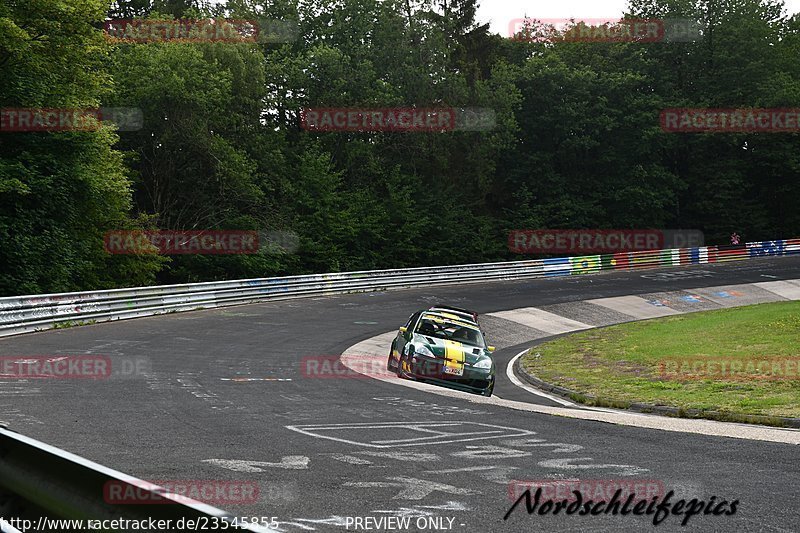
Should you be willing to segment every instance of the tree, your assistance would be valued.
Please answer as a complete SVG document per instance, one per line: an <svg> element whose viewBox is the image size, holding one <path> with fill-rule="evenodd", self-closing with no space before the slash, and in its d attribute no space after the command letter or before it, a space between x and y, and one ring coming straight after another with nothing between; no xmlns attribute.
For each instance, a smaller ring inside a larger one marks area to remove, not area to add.
<svg viewBox="0 0 800 533"><path fill-rule="evenodd" d="M128 216L130 205L130 185L121 154L113 148L118 137L108 125L96 131L22 132L0 134L0 276L0 294L53 292L151 283L159 263L158 258L111 256L103 250L103 235L106 230L137 227ZM0 2L0 62L4 71L0 81L0 107L31 108L97 108L102 96L110 91L110 79L102 67L102 58L107 51L101 32L92 25L102 20L106 6L102 0L91 0L69 5L57 0L37 0L24 3Z"/></svg>

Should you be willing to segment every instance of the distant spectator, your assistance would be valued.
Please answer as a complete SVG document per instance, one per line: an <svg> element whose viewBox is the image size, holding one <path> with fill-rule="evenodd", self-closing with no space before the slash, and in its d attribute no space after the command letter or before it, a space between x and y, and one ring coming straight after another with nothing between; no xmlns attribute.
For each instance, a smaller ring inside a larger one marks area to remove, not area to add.
<svg viewBox="0 0 800 533"><path fill-rule="evenodd" d="M740 243L740 236L735 232L733 233L732 233L730 238L732 246L733 245L739 245Z"/></svg>

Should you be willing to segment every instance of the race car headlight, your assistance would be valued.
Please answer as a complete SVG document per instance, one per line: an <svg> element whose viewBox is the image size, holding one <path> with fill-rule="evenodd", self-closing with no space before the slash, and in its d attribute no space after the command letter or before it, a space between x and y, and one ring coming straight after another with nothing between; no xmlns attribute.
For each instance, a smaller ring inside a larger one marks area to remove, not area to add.
<svg viewBox="0 0 800 533"><path fill-rule="evenodd" d="M489 358L483 358L473 365L474 368L483 369L490 369L492 366L493 361Z"/></svg>
<svg viewBox="0 0 800 533"><path fill-rule="evenodd" d="M427 346L423 345L415 345L414 348L413 354L422 356L431 357L435 357L431 350Z"/></svg>

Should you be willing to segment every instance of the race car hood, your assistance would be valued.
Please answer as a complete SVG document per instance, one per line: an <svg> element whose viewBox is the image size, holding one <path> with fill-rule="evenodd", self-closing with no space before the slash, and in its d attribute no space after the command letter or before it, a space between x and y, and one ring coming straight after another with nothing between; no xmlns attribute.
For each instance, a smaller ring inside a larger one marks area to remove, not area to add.
<svg viewBox="0 0 800 533"><path fill-rule="evenodd" d="M423 344L429 348L437 358L450 359L461 362L465 362L471 365L475 363L479 360L489 356L489 352L484 349L459 342L442 339L425 335L415 334L413 340L414 344Z"/></svg>

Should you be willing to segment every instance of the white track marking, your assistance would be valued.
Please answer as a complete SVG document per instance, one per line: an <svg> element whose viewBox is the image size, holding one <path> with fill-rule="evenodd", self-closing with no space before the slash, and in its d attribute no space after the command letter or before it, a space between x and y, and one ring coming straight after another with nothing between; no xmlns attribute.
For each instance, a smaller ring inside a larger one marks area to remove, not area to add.
<svg viewBox="0 0 800 533"><path fill-rule="evenodd" d="M299 469L307 469L310 461L309 457L303 456L283 456L281 462L250 461L244 460L212 459L203 460L202 462L237 472L244 472L251 473L264 472L264 468Z"/></svg>
<svg viewBox="0 0 800 533"><path fill-rule="evenodd" d="M433 403L421 401L417 401L395 397L374 397L373 400L378 401L385 401L388 405L406 407L424 407L424 411L432 415L452 415L456 414L467 415L479 415L477 416L487 415L491 416L493 413L486 411L461 407L453 405L447 406L443 406Z"/></svg>
<svg viewBox="0 0 800 533"><path fill-rule="evenodd" d="M281 531L287 531L286 529L280 528L281 525L285 525L297 527L306 531L317 531L314 527L298 522L284 521L278 521L277 524ZM304 520L303 518L298 520Z"/></svg>
<svg viewBox="0 0 800 533"><path fill-rule="evenodd" d="M530 307L506 311L488 313L488 315L507 320L551 334L558 334L585 329L589 329L594 326L580 322L534 307Z"/></svg>
<svg viewBox="0 0 800 533"><path fill-rule="evenodd" d="M568 470L584 470L607 469L614 473L624 476L633 476L648 472L649 469L644 468L633 465L607 464L574 464L579 461L592 461L593 459L589 457L580 457L576 458L552 459L540 461L538 466L546 468L552 468Z"/></svg>
<svg viewBox="0 0 800 533"><path fill-rule="evenodd" d="M644 274L640 276L642 278L657 281L669 281L690 279L712 277L714 273L707 270L683 270L685 271L663 272L652 274ZM701 258L707 260L707 252L701 252Z"/></svg>
<svg viewBox="0 0 800 533"><path fill-rule="evenodd" d="M571 453L576 452L584 448L583 446L575 444L563 443L544 443L540 444L533 444L529 446L550 447L555 447L551 452L556 453Z"/></svg>
<svg viewBox="0 0 800 533"><path fill-rule="evenodd" d="M535 439L513 439L502 441L501 440L501 444L514 447L514 446L518 446L525 447L531 446L546 442L545 439Z"/></svg>
<svg viewBox="0 0 800 533"><path fill-rule="evenodd" d="M449 501L445 504L439 505L419 505L415 506L416 508L423 509L446 510L455 511L467 511L472 510L464 504L460 502Z"/></svg>
<svg viewBox="0 0 800 533"><path fill-rule="evenodd" d="M356 453L373 457L385 458L409 462L429 462L441 460L439 456L435 454L404 452L400 451L394 452L366 451L361 451Z"/></svg>
<svg viewBox="0 0 800 533"><path fill-rule="evenodd" d="M372 465L372 462L367 460L363 459L350 455L335 453L330 454L331 458L345 463L359 465Z"/></svg>
<svg viewBox="0 0 800 533"><path fill-rule="evenodd" d="M177 380L183 390L189 391L192 395L210 404L212 409L226 410L233 407L232 402L220 399L218 395L202 386L198 381L194 379L197 375L197 373L179 372Z"/></svg>
<svg viewBox="0 0 800 533"><path fill-rule="evenodd" d="M0 418L0 427L20 426L26 424L31 424L44 425L44 422L32 416L26 414L15 408L10 404L0 404L0 411L2 418Z"/></svg>
<svg viewBox="0 0 800 533"><path fill-rule="evenodd" d="M468 472L477 472L479 476L491 482L499 484L506 485L515 479L509 476L511 472L519 469L519 467L507 466L474 466L472 467L465 467L461 468L425 471L426 474L442 474Z"/></svg>
<svg viewBox="0 0 800 533"><path fill-rule="evenodd" d="M471 459L501 459L521 457L527 457L533 454L530 452L492 445L466 445L467 450L451 453L450 455L456 457L461 457Z"/></svg>
<svg viewBox="0 0 800 533"><path fill-rule="evenodd" d="M506 368L506 372L507 376L512 383L518 387L523 389L531 393L545 398L564 406L571 407L577 407L576 404L564 399L544 392L524 383L514 374L513 369L515 363L521 356L528 352L528 348L515 356L508 364Z"/></svg>
<svg viewBox="0 0 800 533"><path fill-rule="evenodd" d="M522 437L535 434L535 432L523 429L466 421L436 422L427 421L423 422L356 423L352 424L300 425L284 426L288 429L313 437L373 448L390 448L416 446L430 446L458 442L467 442L488 439ZM413 437L380 444L385 441L376 440L375 429L387 429L404 430L408 433L415 432L418 428L433 427L446 427L452 427L461 426L468 431L448 433L435 437L439 440L419 442ZM349 438L335 437L322 431L350 430ZM479 432L473 431L475 427L488 429ZM365 430L358 435L354 435L354 430ZM357 437L364 440L353 440Z"/></svg>
<svg viewBox="0 0 800 533"><path fill-rule="evenodd" d="M650 303L642 297L636 296L623 296L616 297L586 300L586 302L598 305L633 317L637 319L645 319L680 314L680 312L665 306L657 306Z"/></svg>
<svg viewBox="0 0 800 533"><path fill-rule="evenodd" d="M549 443L539 439L511 439L500 443L510 446L529 447L555 447L551 452L556 453L572 453L583 449L583 446L575 444L563 443Z"/></svg>
<svg viewBox="0 0 800 533"><path fill-rule="evenodd" d="M422 437L402 439L386 440L378 440L372 441L376 444L391 444L404 443L402 444L419 443L422 441L428 441L436 439L440 439L443 435L451 435L449 434L443 433L439 435ZM471 432L459 433L458 436L477 435L487 435L491 434L502 433L502 430L495 430L493 431Z"/></svg>
<svg viewBox="0 0 800 533"><path fill-rule="evenodd" d="M392 510L382 510L376 509L371 511L371 513L382 514L389 514L401 517L409 517L413 518L418 517L435 516L434 511L467 511L472 510L461 502L449 501L441 505L422 505L418 504L411 507L402 507ZM426 510L431 508L433 511Z"/></svg>
<svg viewBox="0 0 800 533"><path fill-rule="evenodd" d="M38 387L32 387L28 384L30 380L13 380L11 381L0 381L0 395L13 395L28 396L40 394L42 390Z"/></svg>
<svg viewBox="0 0 800 533"><path fill-rule="evenodd" d="M475 495L482 494L478 491L461 488L441 483L421 479L398 476L399 477L389 477L387 482L346 482L344 486L367 488L398 487L403 489L393 497L393 499L416 500L420 500L425 498L434 492L443 492L448 494L461 495Z"/></svg>
<svg viewBox="0 0 800 533"><path fill-rule="evenodd" d="M764 282L754 283L753 285L789 300L800 300L800 284L796 281L775 281L771 282Z"/></svg>
<svg viewBox="0 0 800 533"><path fill-rule="evenodd" d="M293 380L290 378L246 378L243 377L239 378L220 378L221 381L242 382L290 382Z"/></svg>
<svg viewBox="0 0 800 533"><path fill-rule="evenodd" d="M312 519L298 518L294 520L305 522L308 522L314 524L322 524L327 525L346 526L346 517L335 515L331 517L326 519Z"/></svg>

